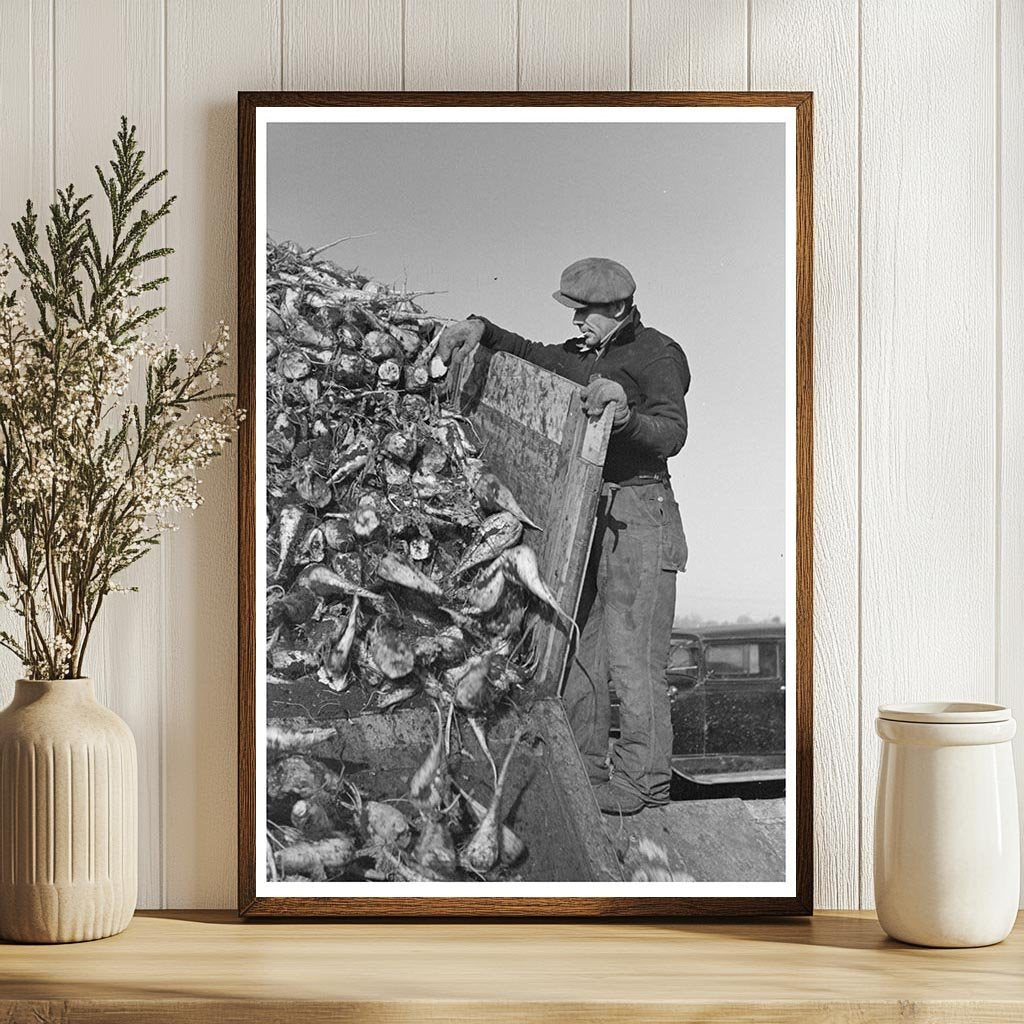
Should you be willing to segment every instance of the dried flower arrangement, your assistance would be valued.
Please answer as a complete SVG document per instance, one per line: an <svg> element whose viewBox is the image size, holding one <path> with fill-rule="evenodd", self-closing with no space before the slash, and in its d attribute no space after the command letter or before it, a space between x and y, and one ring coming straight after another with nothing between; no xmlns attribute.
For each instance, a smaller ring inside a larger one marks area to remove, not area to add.
<svg viewBox="0 0 1024 1024"><path fill-rule="evenodd" d="M134 127L122 116L109 176L95 168L110 209L112 236L109 246L100 245L87 205L92 195L77 196L73 185L58 191L45 230L48 257L42 252L32 202L13 227L21 255L0 246L0 562L5 570L0 599L21 618L21 637L0 630L0 644L19 656L30 679L80 678L90 635L106 594L124 589L113 580L158 542L161 531L177 528L170 516L199 506L199 471L221 453L243 417L231 392L219 391L218 371L227 361L228 328L222 321L215 341L185 355L165 340L149 340L145 327L166 308L145 305L138 297L158 289L168 278L142 279L145 264L173 253L171 248L144 249L147 233L168 212L176 197L170 196L153 211L137 207L168 171L146 177ZM132 380L144 367L145 399L132 400ZM22 293L26 288L34 301L38 324L30 324ZM215 412L199 412L196 406L219 402ZM16 267L23 279L16 287L9 278Z"/></svg>

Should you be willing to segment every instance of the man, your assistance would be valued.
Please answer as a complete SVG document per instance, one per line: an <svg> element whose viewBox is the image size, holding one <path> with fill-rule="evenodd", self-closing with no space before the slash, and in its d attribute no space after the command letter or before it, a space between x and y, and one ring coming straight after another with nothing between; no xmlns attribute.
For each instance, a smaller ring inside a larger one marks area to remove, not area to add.
<svg viewBox="0 0 1024 1024"><path fill-rule="evenodd" d="M563 691L567 714L602 811L611 814L629 814L669 802L672 731L665 675L674 613L676 572L685 570L687 549L677 504L670 485L666 460L682 448L688 431L684 398L691 380L685 354L674 340L643 324L633 302L635 282L626 267L606 258L586 258L566 267L553 298L571 309L580 336L558 345L538 345L474 315L445 329L436 353L445 363L462 361L479 344L519 356L585 386L581 397L586 415L598 417L612 404L613 420L594 538L579 611L581 639ZM611 685L620 700L620 735L608 754Z"/></svg>

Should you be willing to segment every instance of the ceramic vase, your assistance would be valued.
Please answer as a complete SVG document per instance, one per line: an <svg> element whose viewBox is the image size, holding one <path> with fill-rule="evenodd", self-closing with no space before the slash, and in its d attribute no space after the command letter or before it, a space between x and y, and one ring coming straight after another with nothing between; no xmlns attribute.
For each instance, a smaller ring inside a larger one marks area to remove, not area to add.
<svg viewBox="0 0 1024 1024"><path fill-rule="evenodd" d="M37 943L73 942L100 938L122 931L130 922L137 898L137 763L135 743L129 727L116 715L96 701L92 679L17 680L12 703L0 713L0 938Z"/></svg>
<svg viewBox="0 0 1024 1024"><path fill-rule="evenodd" d="M875 728L883 743L875 809L874 860L874 894L879 923L890 936L903 942L932 947L969 947L989 945L1004 940L1014 925L1019 903L1019 850L1018 810L1011 742L1017 728L1008 708L993 704L959 703L930 703L880 706Z"/></svg>

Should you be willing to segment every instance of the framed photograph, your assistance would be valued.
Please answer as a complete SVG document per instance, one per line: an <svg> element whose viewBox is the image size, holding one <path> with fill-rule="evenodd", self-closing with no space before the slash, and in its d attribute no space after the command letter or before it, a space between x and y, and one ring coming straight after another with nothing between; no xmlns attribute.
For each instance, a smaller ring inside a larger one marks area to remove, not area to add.
<svg viewBox="0 0 1024 1024"><path fill-rule="evenodd" d="M239 909L242 915L721 916L812 913L812 101L810 93L241 93L238 108L238 396L245 409L239 464Z"/></svg>

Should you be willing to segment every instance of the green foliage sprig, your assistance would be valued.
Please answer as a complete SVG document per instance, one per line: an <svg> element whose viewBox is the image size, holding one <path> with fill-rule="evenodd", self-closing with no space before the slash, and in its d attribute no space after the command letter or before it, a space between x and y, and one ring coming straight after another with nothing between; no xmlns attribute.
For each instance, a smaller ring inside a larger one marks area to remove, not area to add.
<svg viewBox="0 0 1024 1024"><path fill-rule="evenodd" d="M148 340L146 327L165 307L140 305L138 296L158 289L168 277L143 280L145 265L174 252L167 247L145 250L147 233L172 208L173 195L151 211L139 205L168 171L146 177L134 127L122 116L109 176L95 166L109 208L112 230L110 246L100 244L87 204L93 196L76 196L73 184L58 192L45 228L47 255L41 249L36 212L28 200L24 216L12 225L21 255L0 246L0 561L6 573L0 596L22 619L21 637L0 629L0 643L18 655L31 679L80 677L88 641L106 594L123 589L113 579L158 542L161 531L177 528L170 515L200 505L198 471L221 453L243 417L231 392L218 391L218 370L227 362L228 328L222 321L215 341L183 356L176 345ZM130 400L136 365L145 366L145 401ZM37 324L30 325L22 292L27 288L34 300ZM213 413L199 412L198 405L220 402ZM15 288L10 278L16 268L24 280Z"/></svg>

